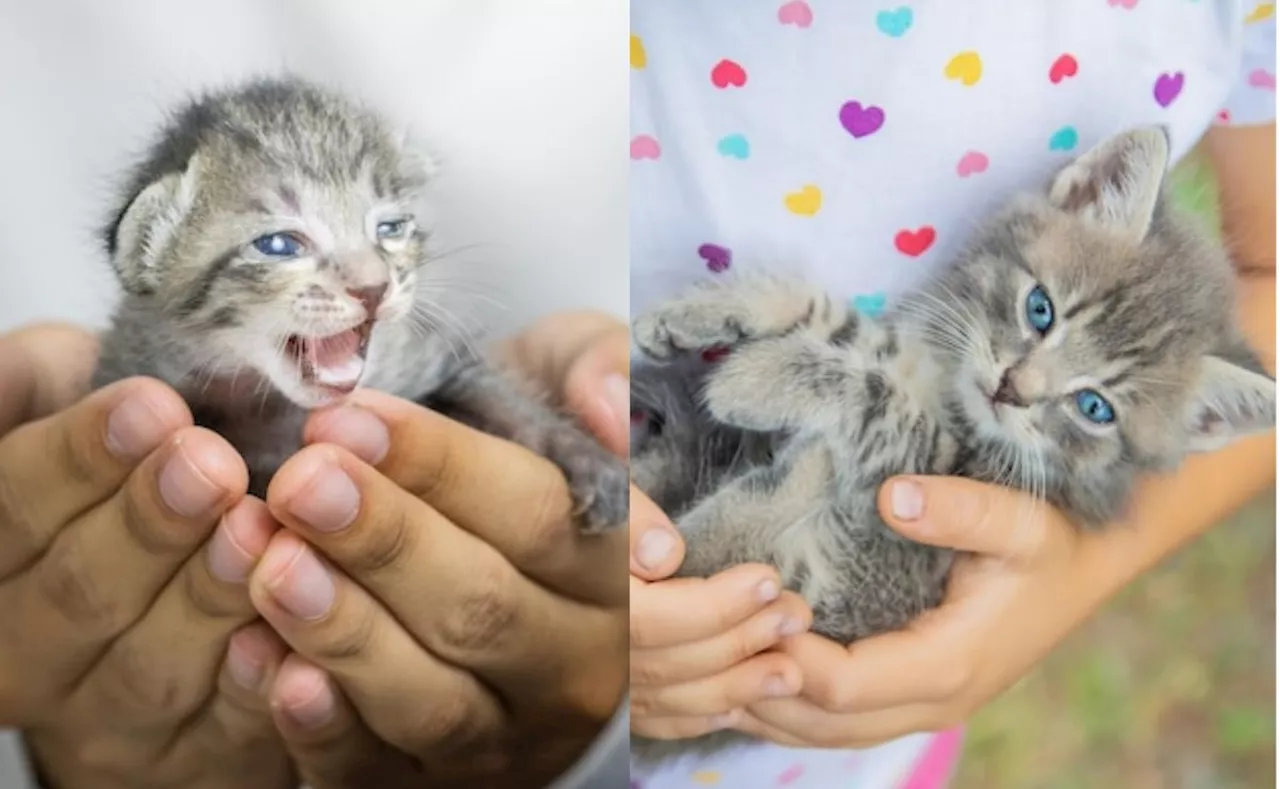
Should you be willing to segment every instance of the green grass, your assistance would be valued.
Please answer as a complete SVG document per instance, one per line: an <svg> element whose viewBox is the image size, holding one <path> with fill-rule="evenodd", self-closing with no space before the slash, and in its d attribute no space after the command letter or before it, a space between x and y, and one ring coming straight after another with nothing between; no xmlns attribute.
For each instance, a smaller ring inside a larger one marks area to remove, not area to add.
<svg viewBox="0 0 1280 789"><path fill-rule="evenodd" d="M1063 644L1031 674L982 711L971 722L965 755L953 789L1258 789L1275 786L1275 510L1273 494L1268 494L1138 581ZM1216 191L1204 163L1194 159L1176 170L1174 201L1216 225Z"/></svg>

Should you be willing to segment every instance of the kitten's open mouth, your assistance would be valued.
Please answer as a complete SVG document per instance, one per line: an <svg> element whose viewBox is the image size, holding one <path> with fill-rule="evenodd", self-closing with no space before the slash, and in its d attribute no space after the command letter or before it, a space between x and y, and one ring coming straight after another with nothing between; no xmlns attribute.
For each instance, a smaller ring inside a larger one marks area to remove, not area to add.
<svg viewBox="0 0 1280 789"><path fill-rule="evenodd" d="M330 336L314 336L292 335L286 340L285 353L298 366L303 383L328 389L337 393L345 394L355 389L363 373L371 334L373 329L373 321L367 321L356 327Z"/></svg>

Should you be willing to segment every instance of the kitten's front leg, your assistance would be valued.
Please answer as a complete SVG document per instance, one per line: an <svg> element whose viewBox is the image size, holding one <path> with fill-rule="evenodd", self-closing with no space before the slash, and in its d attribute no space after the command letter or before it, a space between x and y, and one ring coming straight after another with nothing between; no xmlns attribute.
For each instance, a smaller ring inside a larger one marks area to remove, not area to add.
<svg viewBox="0 0 1280 789"><path fill-rule="evenodd" d="M461 368L426 398L426 405L485 432L507 439L526 447L557 465L566 476L583 533L595 533L622 526L627 520L629 496L629 478L625 464L571 420L525 392L508 376L484 363L476 362Z"/></svg>

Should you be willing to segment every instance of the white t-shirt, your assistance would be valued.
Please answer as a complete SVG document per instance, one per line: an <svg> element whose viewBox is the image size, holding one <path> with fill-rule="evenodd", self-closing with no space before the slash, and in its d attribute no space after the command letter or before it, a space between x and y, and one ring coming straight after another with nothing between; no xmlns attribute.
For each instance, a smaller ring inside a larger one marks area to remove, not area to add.
<svg viewBox="0 0 1280 789"><path fill-rule="evenodd" d="M626 316L627 69L625 4L578 0L223 0L190 3L165 0L13 0L0 9L0 331L33 320L60 319L101 327L117 295L95 228L106 217L120 170L142 150L166 109L190 92L281 69L336 85L388 112L441 155L441 182L433 225L443 249L479 244L469 253L478 289L508 309L483 316L499 331L525 325L540 314L585 306ZM621 785L626 771L624 719L602 749L574 778L602 788ZM0 788L24 787L11 740L0 732Z"/></svg>
<svg viewBox="0 0 1280 789"><path fill-rule="evenodd" d="M631 304L636 312L700 279L731 269L782 267L807 274L870 314L955 254L974 224L1016 190L1043 185L1056 169L1103 138L1131 127L1159 123L1170 127L1175 159L1186 153L1213 123L1259 124L1273 121L1275 109L1275 5L1235 0L914 0L734 0L646 0L632 3ZM930 738L920 737L857 756L762 747L701 761L687 761L632 776L642 789L685 787L925 787L909 775Z"/></svg>

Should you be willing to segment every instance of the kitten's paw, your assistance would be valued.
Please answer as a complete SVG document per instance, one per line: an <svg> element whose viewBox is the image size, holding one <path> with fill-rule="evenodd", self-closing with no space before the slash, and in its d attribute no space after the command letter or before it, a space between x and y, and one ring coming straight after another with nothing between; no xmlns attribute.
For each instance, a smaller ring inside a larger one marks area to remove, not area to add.
<svg viewBox="0 0 1280 789"><path fill-rule="evenodd" d="M642 315L633 322L632 332L633 340L645 354L655 359L666 360L682 354L710 348L733 345L746 337L741 321L743 316L714 305L691 300L674 302Z"/></svg>
<svg viewBox="0 0 1280 789"><path fill-rule="evenodd" d="M581 532L585 534L596 534L623 526L627 521L629 509L629 474L625 463L607 450L592 437L575 429L562 431L553 438L547 450L547 457L561 469L567 480L574 503L574 516Z"/></svg>

